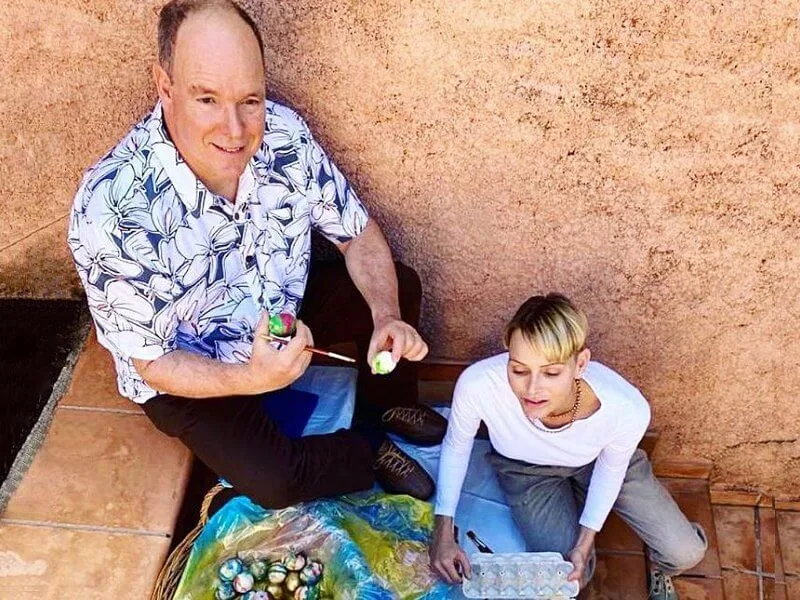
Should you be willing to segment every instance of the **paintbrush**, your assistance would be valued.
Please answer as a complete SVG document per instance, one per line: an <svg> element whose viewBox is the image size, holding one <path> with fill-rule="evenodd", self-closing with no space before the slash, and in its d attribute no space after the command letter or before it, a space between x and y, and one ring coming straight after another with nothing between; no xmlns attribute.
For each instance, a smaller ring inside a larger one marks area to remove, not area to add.
<svg viewBox="0 0 800 600"><path fill-rule="evenodd" d="M317 354L340 360L349 363L356 363L357 361L353 358L336 353L315 348L307 345L304 350ZM268 334L262 334L262 337L270 341L278 342L283 344L287 344L291 341L290 338L281 337Z"/></svg>

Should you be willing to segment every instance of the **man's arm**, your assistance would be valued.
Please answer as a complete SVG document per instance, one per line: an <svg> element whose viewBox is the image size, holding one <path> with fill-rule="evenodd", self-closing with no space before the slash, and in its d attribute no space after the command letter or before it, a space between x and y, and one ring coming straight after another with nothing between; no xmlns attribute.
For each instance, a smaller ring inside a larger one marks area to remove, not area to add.
<svg viewBox="0 0 800 600"><path fill-rule="evenodd" d="M309 328L298 320L296 334L289 343L279 350L274 349L262 335L268 333L268 315L263 315L256 330L251 358L247 364L229 364L187 351L177 350L168 353L152 361L132 359L136 370L149 386L163 393L192 398L205 398L256 394L283 388L289 385L303 374L311 360L311 353L304 351L306 345L314 345Z"/></svg>
<svg viewBox="0 0 800 600"><path fill-rule="evenodd" d="M339 250L343 253L349 274L370 308L375 329L368 353L368 361L371 365L374 357L379 351L391 348L394 360L398 362L401 357L411 360L421 360L427 353L428 349L427 345L415 329L401 320L398 296L398 281L390 249L378 225L373 219L369 219L364 229L359 235L348 242L337 244Z"/></svg>

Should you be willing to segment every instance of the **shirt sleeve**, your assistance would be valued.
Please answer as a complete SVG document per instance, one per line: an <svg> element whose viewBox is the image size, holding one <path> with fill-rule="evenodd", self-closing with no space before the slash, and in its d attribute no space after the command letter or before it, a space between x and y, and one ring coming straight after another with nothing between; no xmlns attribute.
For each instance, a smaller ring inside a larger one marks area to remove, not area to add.
<svg viewBox="0 0 800 600"><path fill-rule="evenodd" d="M623 419L609 444L598 454L589 485L585 505L579 522L582 525L599 533L619 495L632 455L645 433L650 420L650 408L643 396L633 388L636 397L630 399L633 409L624 415Z"/></svg>
<svg viewBox="0 0 800 600"><path fill-rule="evenodd" d="M159 256L158 249L149 240L146 229L136 226L136 220L147 221L143 207L138 207L139 213L123 215L127 198L117 192L121 189L131 190L130 173L122 166L88 190L85 184L80 188L74 204L69 227L68 242L80 279L85 289L89 308L97 329L99 341L124 361L132 359L154 360L175 348L178 319L172 292L173 283L164 260ZM127 218L125 228L120 227L121 214Z"/></svg>
<svg viewBox="0 0 800 600"><path fill-rule="evenodd" d="M332 243L344 243L358 236L365 229L368 219L368 212L347 180L322 147L314 138L307 125L303 122L307 147L305 153L310 178L309 209L311 225Z"/></svg>
<svg viewBox="0 0 800 600"><path fill-rule="evenodd" d="M454 517L468 467L475 436L481 421L478 404L474 399L476 381L466 371L459 379L456 385L446 434L442 446L438 475L435 508L435 514Z"/></svg>

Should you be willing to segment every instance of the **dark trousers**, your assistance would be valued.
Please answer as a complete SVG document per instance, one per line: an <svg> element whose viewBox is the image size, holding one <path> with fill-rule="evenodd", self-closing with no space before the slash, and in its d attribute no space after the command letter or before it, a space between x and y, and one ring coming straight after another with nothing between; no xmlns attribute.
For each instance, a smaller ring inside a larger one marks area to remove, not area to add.
<svg viewBox="0 0 800 600"><path fill-rule="evenodd" d="M192 399L160 394L143 405L144 411L159 430L182 441L212 471L232 484L237 492L268 508L280 508L299 502L366 489L373 485L372 450L366 439L355 431L343 430L330 434L290 439L265 415L261 407L261 395L203 399ZM341 263L319 263L312 267L300 316L312 330L316 346L322 347L339 342L353 341L357 345L359 357L358 397L367 414L374 416L381 412L368 405L384 407L414 403L417 398L416 367L403 360L391 376L372 376L365 363L366 351L372 331L371 313ZM401 312L405 320L416 327L418 321L421 290L419 279L413 269L397 264L400 287Z"/></svg>

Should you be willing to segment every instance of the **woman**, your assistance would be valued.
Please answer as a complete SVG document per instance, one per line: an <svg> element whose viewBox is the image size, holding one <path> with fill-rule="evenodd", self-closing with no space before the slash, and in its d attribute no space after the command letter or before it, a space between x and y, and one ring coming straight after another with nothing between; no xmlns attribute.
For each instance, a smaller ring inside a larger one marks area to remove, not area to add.
<svg viewBox="0 0 800 600"><path fill-rule="evenodd" d="M616 372L594 360L585 345L588 328L586 316L561 294L531 297L522 305L504 331L504 342L508 352L479 361L464 371L457 383L439 468L436 502L436 523L430 554L433 571L452 584L460 581L460 574L471 575L470 561L454 539L453 520L476 432L482 420L486 425L494 451L490 458L529 551L558 551L575 565L569 579L587 583L594 568L594 539L613 508L637 533L649 548L651 564L649 599L656 600L678 599L670 577L701 562L708 544L701 526L689 522L652 472L647 456L637 447L649 424L649 406L639 391Z"/></svg>

